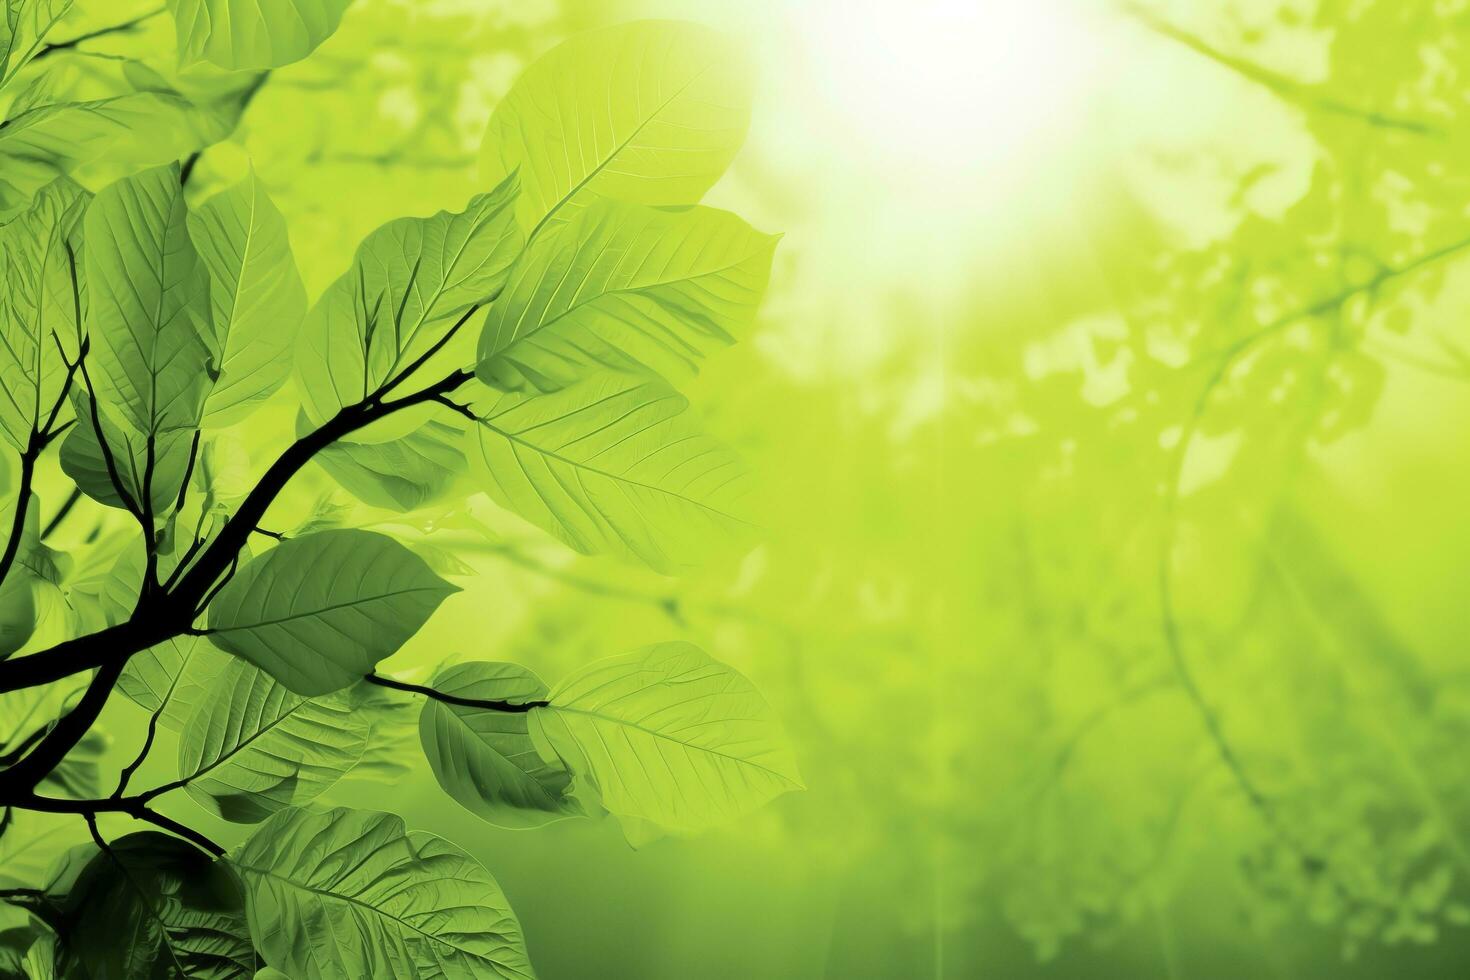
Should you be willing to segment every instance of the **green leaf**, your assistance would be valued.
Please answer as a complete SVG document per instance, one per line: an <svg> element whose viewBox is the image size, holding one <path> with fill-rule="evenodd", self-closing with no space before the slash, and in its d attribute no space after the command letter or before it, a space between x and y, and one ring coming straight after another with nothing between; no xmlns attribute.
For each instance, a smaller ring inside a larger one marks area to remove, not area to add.
<svg viewBox="0 0 1470 980"><path fill-rule="evenodd" d="M660 383L605 375L547 395L502 395L484 406L475 428L484 487L494 501L584 553L609 552L639 560L666 573L695 564L713 548L741 540L751 526L733 513L744 485L744 471L735 455L698 431L684 398Z"/></svg>
<svg viewBox="0 0 1470 980"><path fill-rule="evenodd" d="M759 233L731 213L700 207L666 211L618 202L599 202L584 209L578 218L535 240L515 266L503 296L488 312L479 343L479 375L499 387L559 388L601 369L678 378L693 374L708 352L731 343L750 323L767 285L776 237Z"/></svg>
<svg viewBox="0 0 1470 980"><path fill-rule="evenodd" d="M549 223L570 218L600 196L652 205L695 204L729 165L743 141L749 122L750 90L742 58L715 32L694 24L645 20L573 36L531 65L495 109L486 132L481 159L481 178L492 181L518 171L523 191L516 215L530 238Z"/></svg>
<svg viewBox="0 0 1470 980"><path fill-rule="evenodd" d="M24 647L35 632L38 621L37 588L49 551L39 540L39 497L33 492L29 498L14 562L4 581L0 583L0 660L4 660ZM16 507L19 501L18 490L7 467L0 463L0 530L0 534L8 535L14 524ZM0 723L0 736L8 738L16 733L6 731L8 724Z"/></svg>
<svg viewBox="0 0 1470 980"><path fill-rule="evenodd" d="M64 172L89 182L171 162L199 148L222 140L235 126L237 99L215 106L200 106L172 90L168 91L140 91L88 100L55 102L35 106L6 120L0 131L0 215L26 204L31 194Z"/></svg>
<svg viewBox="0 0 1470 980"><path fill-rule="evenodd" d="M89 296L88 324L92 343L91 370L98 401L144 437L197 426L218 359L210 316L209 283L206 269L196 253L186 226L186 210L177 163L143 172L110 185L99 193L85 215L86 265Z"/></svg>
<svg viewBox="0 0 1470 980"><path fill-rule="evenodd" d="M362 530L331 530L285 541L242 566L209 606L209 637L214 644L261 667L294 692L311 698L355 683L412 637L445 598L458 590L435 575L420 557L390 537Z"/></svg>
<svg viewBox="0 0 1470 980"><path fill-rule="evenodd" d="M31 576L17 563L7 575L5 581L0 584L0 661L7 658L22 648L33 634L37 621L36 597Z"/></svg>
<svg viewBox="0 0 1470 980"><path fill-rule="evenodd" d="M311 802L361 761L368 744L371 725L341 697L307 699L294 694L263 671L236 659L217 677L183 729L179 745L178 766L189 795L227 820L256 823L284 807Z"/></svg>
<svg viewBox="0 0 1470 980"><path fill-rule="evenodd" d="M79 335L67 248L80 255L81 219L90 195L63 177L44 187L28 211L0 228L0 279L6 290L0 298L0 432L19 451L25 450L32 432L40 430L59 397L66 375L60 342L74 355Z"/></svg>
<svg viewBox="0 0 1470 980"><path fill-rule="evenodd" d="M464 440L467 423L457 420L430 419L404 437L383 443L360 443L348 440L338 440L312 457L334 480L364 503L402 512L412 511L440 499L451 490L466 471ZM304 432L310 427L302 415L298 420L298 432Z"/></svg>
<svg viewBox="0 0 1470 980"><path fill-rule="evenodd" d="M252 977L258 963L246 928L241 886L225 863L215 861L181 839L147 830L112 841L107 852L96 854L67 894L65 910L73 924L67 935L63 975L99 977L183 977L223 980Z"/></svg>
<svg viewBox="0 0 1470 980"><path fill-rule="evenodd" d="M199 637L185 636L168 640L132 656L118 682L118 689L133 702L149 712L163 706L160 723L165 730L180 731L208 694L214 679L235 661Z"/></svg>
<svg viewBox="0 0 1470 980"><path fill-rule="evenodd" d="M523 978L533 976L519 925L498 885L480 865L452 844L424 832L407 832L401 818L391 814L337 808L326 812L282 811L261 825L233 859L245 882L250 929L266 962L296 980L360 980L367 977L393 977L401 980Z"/></svg>
<svg viewBox="0 0 1470 980"><path fill-rule="evenodd" d="M59 459L63 472L90 498L106 506L125 510L125 505L112 482L103 452L92 423L90 401L84 392L75 391L72 398L78 421L62 440ZM106 405L99 405L99 421L122 486L136 504L144 498L143 488L148 472L147 459L148 455L147 436L116 420ZM154 463L149 492L155 515L163 515L176 501L188 464L193 432L186 429L171 429L159 433L154 440Z"/></svg>
<svg viewBox="0 0 1470 980"><path fill-rule="evenodd" d="M431 768L442 789L467 809L495 825L520 828L538 826L582 812L575 800L568 796L571 777L559 760L543 758L528 731L529 714L497 711L427 699L419 718L419 737ZM440 672L431 683L436 690L458 698L523 704L547 699L547 687L528 670L513 664L479 662L454 665Z"/></svg>
<svg viewBox="0 0 1470 980"><path fill-rule="evenodd" d="M58 975L56 959L57 947L55 934L48 932L40 933L27 950L22 964L26 980L56 980Z"/></svg>
<svg viewBox="0 0 1470 980"><path fill-rule="evenodd" d="M72 8L74 0L6 0L3 20L0 24L0 87L10 80L39 50L51 31Z"/></svg>
<svg viewBox="0 0 1470 980"><path fill-rule="evenodd" d="M175 19L180 62L187 65L204 59L226 69L268 69L284 66L305 58L335 32L350 0L168 0L168 6Z"/></svg>
<svg viewBox="0 0 1470 980"><path fill-rule="evenodd" d="M800 785L796 764L777 720L760 694L743 676L686 642L662 644L599 661L568 677L550 696L551 706L531 710L531 734L546 741L573 772L590 778L606 808L617 815L645 820L672 831L695 831L729 821Z"/></svg>
<svg viewBox="0 0 1470 980"><path fill-rule="evenodd" d="M55 859L69 848L88 839L87 828L79 821L57 821L53 815L11 807L9 818L0 837L0 887L40 888L49 880L48 873Z"/></svg>
<svg viewBox="0 0 1470 980"><path fill-rule="evenodd" d="M221 337L220 375L207 399L205 424L216 427L239 420L285 381L290 372L297 331L306 311L306 294L290 248L285 220L271 201L261 181L254 174L212 198L188 217L189 232L210 275L214 326Z"/></svg>
<svg viewBox="0 0 1470 980"><path fill-rule="evenodd" d="M22 966L26 953L41 933L39 928L32 925L23 925L4 928L0 933L0 976L25 976Z"/></svg>
<svg viewBox="0 0 1470 980"><path fill-rule="evenodd" d="M84 736L68 753L62 761L42 779L41 786L43 790L78 799L94 799L100 794L100 760L108 745L107 737L93 730Z"/></svg>
<svg viewBox="0 0 1470 980"><path fill-rule="evenodd" d="M308 418L319 425L344 406L357 403L444 339L456 319L471 307L498 293L522 244L512 213L518 187L512 176L488 193L475 196L461 213L439 212L427 218L398 218L371 232L359 246L351 268L329 287L307 315L297 356L298 386ZM473 356L455 346L454 369L466 366Z"/></svg>

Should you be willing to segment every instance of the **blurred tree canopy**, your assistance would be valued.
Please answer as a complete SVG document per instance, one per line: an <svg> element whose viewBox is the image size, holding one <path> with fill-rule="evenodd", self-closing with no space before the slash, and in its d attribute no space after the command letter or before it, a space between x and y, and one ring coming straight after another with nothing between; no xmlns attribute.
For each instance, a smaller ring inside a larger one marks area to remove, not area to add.
<svg viewBox="0 0 1470 980"><path fill-rule="evenodd" d="M1459 508L1470 474L1460 448L1470 421L1470 190L1464 169L1470 3L1375 0L1138 0L1107 8L1135 62L1115 85L1051 206L1019 215L1027 236L977 260L955 303L934 305L931 284L911 274L858 285L830 278L822 213L759 140L735 164L733 197L787 232L757 339L703 372L697 386L711 425L762 473L768 539L746 557L678 583L551 546L482 500L452 516L390 515L350 500L323 477L292 492L298 518L412 529L475 572L472 601L494 604L495 624L453 619L435 638L477 630L507 658L555 676L595 654L671 633L697 641L756 680L790 728L809 785L740 830L843 892L827 953L833 975L885 975L863 955L880 948L888 975L966 975L997 963L1048 962L1059 976L1098 976L1106 965L1140 976L1454 975L1470 953L1470 794L1456 752L1470 732L1470 679L1461 642L1470 619L1458 594L1470 532ZM236 182L250 160L287 218L309 295L321 292L366 232L393 215L427 213L471 191L477 141L493 106L529 58L578 28L649 12L699 13L699 5L359 1L312 59L271 73L248 102L235 137L201 156L190 197ZM60 550L117 523L83 502L50 542ZM142 31L87 44L98 53L146 46ZM263 410L273 432L297 407L280 400ZM843 147L813 151L841 181ZM79 92L93 59L76 58ZM240 452L260 449L247 426ZM99 168L133 166L113 153Z"/></svg>

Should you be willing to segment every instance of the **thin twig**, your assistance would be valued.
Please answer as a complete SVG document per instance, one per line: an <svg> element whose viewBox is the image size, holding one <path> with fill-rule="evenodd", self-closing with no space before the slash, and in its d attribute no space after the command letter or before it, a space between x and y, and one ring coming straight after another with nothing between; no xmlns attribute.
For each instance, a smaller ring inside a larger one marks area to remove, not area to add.
<svg viewBox="0 0 1470 980"><path fill-rule="evenodd" d="M48 522L40 533L40 539L44 540L54 533L69 514L82 496L80 488L74 486L56 513Z"/></svg>
<svg viewBox="0 0 1470 980"><path fill-rule="evenodd" d="M382 687L421 695L443 703L492 711L511 713L525 713L535 708L548 706L551 702L543 700L531 700L520 702L466 698L439 691L434 688L396 680L376 673L371 673L364 676L366 682Z"/></svg>
<svg viewBox="0 0 1470 980"><path fill-rule="evenodd" d="M159 7L125 22L96 29L66 40L48 44L41 48L31 60L32 64L54 54L76 48L79 44L105 36L121 33L130 33L144 22L163 13L167 8Z"/></svg>

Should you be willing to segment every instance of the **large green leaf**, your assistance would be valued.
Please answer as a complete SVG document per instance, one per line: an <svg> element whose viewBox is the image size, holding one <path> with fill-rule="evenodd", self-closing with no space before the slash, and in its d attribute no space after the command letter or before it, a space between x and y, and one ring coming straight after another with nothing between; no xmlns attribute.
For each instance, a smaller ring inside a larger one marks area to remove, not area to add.
<svg viewBox="0 0 1470 980"><path fill-rule="evenodd" d="M551 706L531 710L531 734L546 741L574 773L586 776L596 788L603 805L613 813L677 831L694 831L731 820L800 785L796 764L779 724L764 699L744 677L686 642L667 643L599 661L567 678L550 695Z"/></svg>
<svg viewBox="0 0 1470 980"><path fill-rule="evenodd" d="M179 745L178 766L189 795L227 820L238 822L257 822L285 807L311 802L361 761L368 744L371 726L346 698L328 696L309 700L293 693L263 671L236 659L217 677L183 729Z"/></svg>
<svg viewBox="0 0 1470 980"><path fill-rule="evenodd" d="M479 374L499 387L557 388L602 369L675 378L692 374L710 350L732 343L751 321L767 284L776 237L759 233L731 213L703 207L666 210L605 200L585 208L579 217L532 243L512 272L503 297L488 311L479 345Z"/></svg>
<svg viewBox="0 0 1470 980"><path fill-rule="evenodd" d="M571 776L557 758L543 758L528 731L528 713L498 711L427 699L420 714L419 733L424 752L441 787L460 804L493 824L510 827L533 827L582 812L568 793ZM456 698L519 704L547 699L548 689L531 672L514 664L479 662L454 665L440 672L431 683L436 690Z"/></svg>
<svg viewBox="0 0 1470 980"><path fill-rule="evenodd" d="M428 833L406 831L402 818L391 814L337 808L321 814L295 810L280 812L261 825L233 859L245 882L251 931L266 962L296 980L357 980L389 976L401 980L489 980L532 976L519 924L498 885L478 863L453 845Z"/></svg>
<svg viewBox="0 0 1470 980"><path fill-rule="evenodd" d="M305 58L335 32L351 0L168 0L168 6L175 19L180 61L187 64L204 59L226 69L268 69L287 65Z"/></svg>
<svg viewBox="0 0 1470 980"><path fill-rule="evenodd" d="M319 425L344 406L357 403L439 342L462 313L498 292L522 244L512 213L518 185L512 175L490 192L475 196L461 213L439 212L428 218L398 218L371 232L359 246L351 268L325 291L306 317L297 356L298 385L308 419ZM465 367L472 356L457 345L454 368Z"/></svg>
<svg viewBox="0 0 1470 980"><path fill-rule="evenodd" d="M404 512L414 510L441 498L451 490L467 470L463 439L467 424L463 419L430 419L403 437L388 442L372 443L338 440L312 458L345 489L366 504ZM303 416L298 421L298 429L305 430L308 426Z"/></svg>
<svg viewBox="0 0 1470 980"><path fill-rule="evenodd" d="M306 294L290 248L285 220L271 201L261 181L253 173L237 185L218 194L188 216L190 234L210 275L214 326L221 339L220 375L206 402L206 424L217 427L237 420L281 385L289 375L298 328L306 310Z"/></svg>
<svg viewBox="0 0 1470 980"><path fill-rule="evenodd" d="M241 886L224 862L217 862L178 838L147 830L111 842L107 852L95 854L67 894L65 911L71 923L62 957L64 976L101 977L183 977L228 980L253 977L257 962L246 927Z"/></svg>
<svg viewBox="0 0 1470 980"><path fill-rule="evenodd" d="M744 485L744 470L735 455L698 431L684 398L660 383L605 375L547 395L501 395L484 406L475 428L484 487L493 500L583 553L609 552L640 560L665 573L693 565L713 549L742 539L751 526L734 513Z"/></svg>
<svg viewBox="0 0 1470 980"><path fill-rule="evenodd" d="M121 420L145 436L196 427L218 361L211 319L208 274L189 237L178 164L147 170L102 189L88 210L85 221L87 278L89 294L88 325L93 347L90 361L99 403L117 412Z"/></svg>
<svg viewBox="0 0 1470 980"><path fill-rule="evenodd" d="M436 576L423 560L394 539L373 532L346 529L325 531L286 541L243 565L209 606L209 638L224 650L239 655L269 673L294 692L311 698L355 683L409 639L447 596L459 590Z"/></svg>
<svg viewBox="0 0 1470 980"><path fill-rule="evenodd" d="M694 204L727 168L744 139L749 120L749 86L743 62L718 34L695 24L647 20L586 33L569 39L530 66L495 109L486 133L481 158L481 178L492 181L518 171L524 191L516 215L532 238L541 227L570 217L600 196L654 205Z"/></svg>
<svg viewBox="0 0 1470 980"><path fill-rule="evenodd" d="M25 450L32 431L40 431L59 396L66 376L61 341L74 356L79 333L67 245L80 254L81 220L89 195L64 177L44 187L28 210L0 228L0 281L5 288L0 300L0 432L18 450Z"/></svg>

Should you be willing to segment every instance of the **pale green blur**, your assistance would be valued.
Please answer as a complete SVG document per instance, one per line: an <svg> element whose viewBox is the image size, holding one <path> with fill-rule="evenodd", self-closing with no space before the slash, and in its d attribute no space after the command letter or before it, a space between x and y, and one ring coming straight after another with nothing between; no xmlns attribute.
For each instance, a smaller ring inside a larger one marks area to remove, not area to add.
<svg viewBox="0 0 1470 980"><path fill-rule="evenodd" d="M428 535L482 572L386 669L409 672L452 656L521 661L551 679L592 658L666 639L690 638L751 676L787 722L808 786L722 834L631 849L611 820L515 832L492 829L447 799L422 767L392 786L354 784L345 795L451 837L481 857L516 906L542 978L1462 976L1470 959L1470 794L1461 759L1470 724L1466 581L1470 338L1465 325L1466 154L1463 3L1230 2L1123 4L658 0L590 3L360 0L317 55L272 77L235 142L206 154L191 189L200 199L255 167L290 223L294 250L313 298L343 268L361 235L391 217L458 205L477 186L473 162L487 115L526 61L575 29L647 15L700 18L742 38L761 84L748 148L709 200L785 237L758 330L709 366L689 393L714 432L741 450L761 477L765 541L743 559L677 582L561 550L480 500L475 510L511 543ZM289 432L296 407L287 391L240 431L257 466ZM274 515L283 526L306 515L330 483L313 471ZM141 713L117 704L104 722L129 758ZM78 542L102 516L85 503L63 532Z"/></svg>

